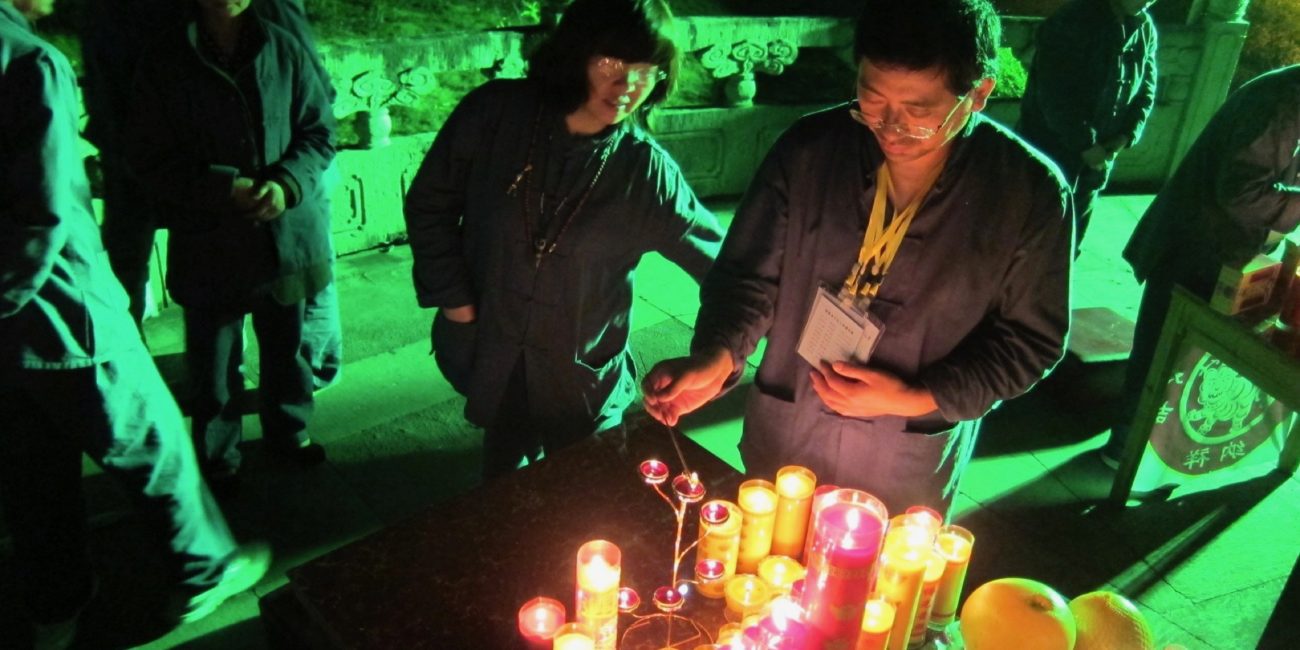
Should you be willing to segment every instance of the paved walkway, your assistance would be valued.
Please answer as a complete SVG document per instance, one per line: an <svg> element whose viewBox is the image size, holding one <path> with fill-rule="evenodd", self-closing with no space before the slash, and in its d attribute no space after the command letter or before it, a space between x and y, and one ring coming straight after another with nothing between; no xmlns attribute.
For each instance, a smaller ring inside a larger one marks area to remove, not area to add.
<svg viewBox="0 0 1300 650"><path fill-rule="evenodd" d="M1191 650L1237 650L1254 648L1300 549L1300 482L1271 477L1215 493L1117 511L1096 507L1108 490L1110 475L1091 453L1104 439L1107 405L1117 388L1122 364L1068 361L1028 396L1009 402L993 414L956 503L956 518L979 536L968 584L1011 575L1042 579L1070 597L1097 588L1114 588L1134 598L1150 618L1161 644L1178 643ZM123 496L92 466L87 466L88 505L94 528L94 554L103 579L101 597L86 616L87 647L265 648L255 599L284 584L284 570L471 488L477 482L480 436L460 418L461 401L436 371L427 340L430 313L416 307L410 286L408 249L399 248L347 257L339 265L347 357L342 384L321 394L312 434L328 448L330 462L311 471L277 465L260 453L256 417L245 419L249 440L242 492L223 503L238 536L268 540L277 554L272 572L254 591L235 598L209 619L166 633L142 615L159 575L149 569L157 551L143 538ZM1118 253L1150 196L1103 198L1076 269L1075 308L1107 307L1130 319L1135 313L1139 292ZM635 313L633 343L642 364L685 352L697 305L693 282L658 258L644 261ZM689 434L735 465L741 390L684 423ZM169 311L148 323L150 340L161 366L174 376L180 349L179 312ZM14 622L12 583L0 581L0 639Z"/></svg>

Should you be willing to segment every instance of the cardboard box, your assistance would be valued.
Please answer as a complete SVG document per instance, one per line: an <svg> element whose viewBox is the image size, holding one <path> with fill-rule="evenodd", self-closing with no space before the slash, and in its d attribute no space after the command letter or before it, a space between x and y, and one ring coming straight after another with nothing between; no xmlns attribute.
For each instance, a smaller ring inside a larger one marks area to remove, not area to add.
<svg viewBox="0 0 1300 650"><path fill-rule="evenodd" d="M1260 254L1244 266L1239 268L1228 265L1222 267L1210 304L1211 308L1228 315L1235 315L1254 309L1268 306L1273 296L1273 291L1282 270L1282 261Z"/></svg>

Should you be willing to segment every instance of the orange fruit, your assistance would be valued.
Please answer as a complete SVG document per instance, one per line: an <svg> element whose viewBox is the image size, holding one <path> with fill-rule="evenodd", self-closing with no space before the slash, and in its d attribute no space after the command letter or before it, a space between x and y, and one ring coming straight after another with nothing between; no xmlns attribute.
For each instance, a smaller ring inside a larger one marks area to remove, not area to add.
<svg viewBox="0 0 1300 650"><path fill-rule="evenodd" d="M1076 620L1077 634L1075 650L1154 650L1155 644L1152 632L1143 614L1133 603L1120 594L1104 591L1093 591L1080 596L1069 602L1069 607Z"/></svg>
<svg viewBox="0 0 1300 650"><path fill-rule="evenodd" d="M968 650L1071 650L1075 647L1076 623L1065 598L1049 586L1038 581L1021 578L1003 578L984 583L968 596L960 614L960 629Z"/></svg>

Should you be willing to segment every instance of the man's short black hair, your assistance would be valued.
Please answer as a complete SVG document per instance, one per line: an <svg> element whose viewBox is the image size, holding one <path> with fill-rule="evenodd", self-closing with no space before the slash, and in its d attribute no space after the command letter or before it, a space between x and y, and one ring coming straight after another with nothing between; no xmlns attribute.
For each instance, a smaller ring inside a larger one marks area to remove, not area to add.
<svg viewBox="0 0 1300 650"><path fill-rule="evenodd" d="M664 100L675 85L678 74L679 54L671 33L673 17L666 0L575 0L565 10L556 29L539 47L530 58L529 77L541 81L548 99L563 112L568 113L580 107L588 98L587 66L593 56L606 56L621 59L629 63L649 62L657 65L667 77L656 85L641 107L643 111Z"/></svg>
<svg viewBox="0 0 1300 650"><path fill-rule="evenodd" d="M946 72L949 89L956 95L965 95L981 78L997 76L997 48L1001 37L1000 18L988 0L865 0L863 12L857 22L855 36L855 58L859 63L864 57L877 66L902 68L915 71L936 68Z"/></svg>

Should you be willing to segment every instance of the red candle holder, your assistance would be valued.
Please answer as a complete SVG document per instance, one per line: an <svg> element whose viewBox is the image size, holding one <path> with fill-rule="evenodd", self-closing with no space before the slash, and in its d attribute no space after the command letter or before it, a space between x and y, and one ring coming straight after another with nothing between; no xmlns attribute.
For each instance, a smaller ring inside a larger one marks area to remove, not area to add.
<svg viewBox="0 0 1300 650"><path fill-rule="evenodd" d="M633 588L627 587L621 587L618 593L618 608L620 612L625 614L633 612L638 608L641 603L641 599L639 595Z"/></svg>
<svg viewBox="0 0 1300 650"><path fill-rule="evenodd" d="M557 600L545 597L537 597L524 604L520 609L518 615L518 626L521 634L529 644L540 647L544 646L549 647L550 643L558 628L565 623L566 613L564 605Z"/></svg>
<svg viewBox="0 0 1300 650"><path fill-rule="evenodd" d="M705 559L696 563L695 568L695 575L697 579L702 582L711 582L722 579L725 573L725 565L722 561L714 559Z"/></svg>
<svg viewBox="0 0 1300 650"><path fill-rule="evenodd" d="M730 519L730 510L725 504L716 502L711 502L701 508L701 519L710 525L716 526L724 524Z"/></svg>
<svg viewBox="0 0 1300 650"><path fill-rule="evenodd" d="M651 485L659 485L665 482L669 475L669 469L665 462L657 460L652 459L644 461L640 464L639 469L641 475L646 484Z"/></svg>
<svg viewBox="0 0 1300 650"><path fill-rule="evenodd" d="M706 491L704 486L693 473L689 475L683 473L674 478L672 484L675 493L678 499L684 503L689 504L696 503L700 501L704 498Z"/></svg>
<svg viewBox="0 0 1300 650"><path fill-rule="evenodd" d="M681 593L669 586L663 586L656 589L653 595L653 600L657 609L665 613L678 611L684 605L685 600Z"/></svg>

